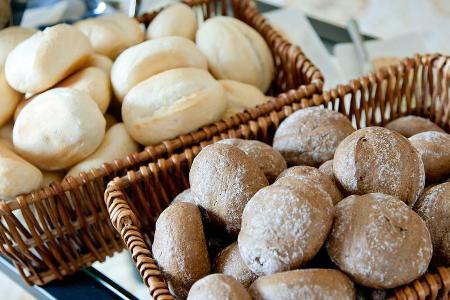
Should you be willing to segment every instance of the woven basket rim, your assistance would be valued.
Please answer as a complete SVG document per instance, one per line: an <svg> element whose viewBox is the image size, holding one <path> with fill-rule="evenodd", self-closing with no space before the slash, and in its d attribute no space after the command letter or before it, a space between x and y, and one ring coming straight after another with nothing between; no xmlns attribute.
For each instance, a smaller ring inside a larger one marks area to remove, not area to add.
<svg viewBox="0 0 450 300"><path fill-rule="evenodd" d="M166 286L164 277L153 258L150 247L146 244L140 221L127 202L124 189L128 188L137 183L152 176L158 177L161 172L166 172L188 160L191 164L194 157L206 143L186 149L183 153L174 154L165 159L162 158L145 166L141 166L139 170L129 171L125 176L117 177L110 181L105 192L105 200L112 223L123 239L136 264L140 259L151 262L151 266L136 265L145 283L150 290L150 295L159 299L174 299ZM426 54L404 59L399 65L375 72L351 81L345 85L340 85L320 95L314 95L308 100L311 105L326 105L333 99L335 100L339 98L343 100L348 93L356 92L360 86L369 86L385 80L389 81L392 77L403 76L407 69L415 68L421 65L431 66L432 69L450 66L450 57L437 54ZM450 287L450 267L437 267L436 273L427 273L423 276L408 284L395 289L395 295L388 299L416 299L408 297L416 293L433 296L441 293L448 296ZM284 113L288 116L288 106L284 106L280 111L271 113ZM450 83L450 72L446 72L445 80ZM225 134L214 137L220 139L229 137ZM450 124L447 117L446 129L450 129ZM127 239L132 236L132 244L128 244ZM263 116L259 118L270 118L270 116ZM445 106L450 109L450 102ZM300 104L298 109L305 107ZM207 143L214 142L213 138ZM250 121L247 127L251 126ZM242 127L236 130L243 130Z"/></svg>

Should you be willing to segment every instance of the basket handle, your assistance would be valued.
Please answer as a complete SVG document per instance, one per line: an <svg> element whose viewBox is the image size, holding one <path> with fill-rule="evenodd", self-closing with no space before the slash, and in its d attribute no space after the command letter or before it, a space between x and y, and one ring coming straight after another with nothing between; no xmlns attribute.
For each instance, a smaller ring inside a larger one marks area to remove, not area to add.
<svg viewBox="0 0 450 300"><path fill-rule="evenodd" d="M120 235L129 251L136 266L140 274L149 290L151 297L156 300L174 300L174 298L170 293L166 283L156 262L152 257L151 251L145 241L144 236L139 232L140 225L138 220L121 190L116 178L107 185L104 196L105 201L112 223L114 227Z"/></svg>

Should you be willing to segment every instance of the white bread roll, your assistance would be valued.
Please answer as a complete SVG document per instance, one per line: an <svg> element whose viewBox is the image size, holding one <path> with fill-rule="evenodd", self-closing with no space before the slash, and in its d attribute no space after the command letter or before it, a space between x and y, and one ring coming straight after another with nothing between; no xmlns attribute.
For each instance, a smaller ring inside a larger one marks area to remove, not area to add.
<svg viewBox="0 0 450 300"><path fill-rule="evenodd" d="M0 144L0 198L8 200L18 195L30 192L40 187L43 178L40 170L16 154L11 150Z"/></svg>
<svg viewBox="0 0 450 300"><path fill-rule="evenodd" d="M42 171L43 179L41 185L41 187L45 187L50 185L50 183L55 182L59 183L63 180L64 176L64 173L61 171Z"/></svg>
<svg viewBox="0 0 450 300"><path fill-rule="evenodd" d="M179 37L166 37L158 39L147 41L126 50L117 58L113 65L111 73L111 80L114 92L118 99L121 103L127 92L140 82L158 73L175 68L192 67L207 70L207 62L204 56L192 41Z"/></svg>
<svg viewBox="0 0 450 300"><path fill-rule="evenodd" d="M92 169L101 167L103 163L110 163L117 159L123 159L129 154L137 152L139 148L138 144L130 137L123 123L119 123L114 125L106 132L105 137L101 144L96 151L82 161L77 164L70 169L66 176L76 176L81 172L86 172Z"/></svg>
<svg viewBox="0 0 450 300"><path fill-rule="evenodd" d="M227 101L227 109L225 113L224 117L229 117L235 114L243 111L248 108L251 108L264 103L268 101L270 98L265 96L259 89L252 85L243 83L237 81L231 80L219 80L225 91L225 97Z"/></svg>
<svg viewBox="0 0 450 300"><path fill-rule="evenodd" d="M122 14L116 14L112 15L86 19L75 23L75 26L83 32L89 39L96 53L104 55L114 60L122 51L131 46L138 44L144 40L144 34L138 22L134 19Z"/></svg>
<svg viewBox="0 0 450 300"><path fill-rule="evenodd" d="M0 126L4 125L14 114L16 108L22 97L21 94L10 87L7 82L3 71L0 67Z"/></svg>
<svg viewBox="0 0 450 300"><path fill-rule="evenodd" d="M87 93L97 104L101 112L105 113L110 103L111 99L111 88L109 78L101 69L94 67L88 67L77 72L73 74L57 85L56 87L62 87L71 88Z"/></svg>
<svg viewBox="0 0 450 300"><path fill-rule="evenodd" d="M224 95L223 87L205 70L193 68L180 68L167 71L153 76L134 87L126 96L122 106L122 117L127 130L134 139L144 145L152 145L190 132L220 119L226 108L226 101Z"/></svg>
<svg viewBox="0 0 450 300"><path fill-rule="evenodd" d="M105 120L97 105L86 93L71 88L56 88L38 95L27 105L23 109L18 116L13 129L13 141L16 151L22 156L43 170L58 170L70 167L91 154L100 145L105 133Z"/></svg>
<svg viewBox="0 0 450 300"><path fill-rule="evenodd" d="M86 64L92 51L89 41L81 32L74 27L66 24L59 24L36 33L21 43L11 51L6 61L5 68L5 72L8 83L16 90L25 93L37 93L45 90L53 86L61 80L82 67Z"/></svg>
<svg viewBox="0 0 450 300"><path fill-rule="evenodd" d="M120 28L126 39L127 43L127 48L133 45L143 42L145 37L145 30L144 25L141 25L136 19L120 13L116 13L118 14L109 15L102 17L104 19L114 23Z"/></svg>
<svg viewBox="0 0 450 300"><path fill-rule="evenodd" d="M30 28L20 27L12 26L14 27L9 27L5 29L0 30L0 69L2 69L9 53L20 43L28 38L34 34L37 30Z"/></svg>
<svg viewBox="0 0 450 300"><path fill-rule="evenodd" d="M160 12L152 21L149 25L146 35L147 35L147 39L154 39L169 36L180 36L195 41L195 36L197 29L197 22L195 14L192 8L185 4L181 3L177 3L169 6Z"/></svg>
<svg viewBox="0 0 450 300"><path fill-rule="evenodd" d="M209 67L213 75L218 79L230 79L254 85L259 88L262 92L266 92L269 87L274 75L274 62L269 48L265 41L258 32L243 22L231 17L225 17L224 16L211 18L201 25L196 35L196 42L201 51L204 53L208 60Z"/></svg>
<svg viewBox="0 0 450 300"><path fill-rule="evenodd" d="M35 29L19 27L10 27L0 31L0 126L6 123L13 115L17 105L19 102L22 96L19 92L15 91L8 83L4 71L4 65L9 54L17 45L28 38L36 32Z"/></svg>
<svg viewBox="0 0 450 300"><path fill-rule="evenodd" d="M104 71L108 76L109 77L112 68L113 62L109 57L103 55L97 54L96 55L95 53L91 55L87 66L90 67L96 67Z"/></svg>

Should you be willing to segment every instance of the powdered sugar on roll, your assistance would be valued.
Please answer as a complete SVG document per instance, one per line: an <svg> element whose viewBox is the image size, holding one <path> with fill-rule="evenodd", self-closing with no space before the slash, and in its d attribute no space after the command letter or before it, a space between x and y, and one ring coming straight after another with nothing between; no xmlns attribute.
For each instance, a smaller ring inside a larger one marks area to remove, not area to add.
<svg viewBox="0 0 450 300"><path fill-rule="evenodd" d="M426 223L431 235L434 249L434 258L439 265L446 265L450 264L450 183L448 182L431 188L421 196L421 197L417 202L414 209L422 218Z"/></svg>
<svg viewBox="0 0 450 300"><path fill-rule="evenodd" d="M344 139L337 149L334 157L333 164L334 173L336 178L345 190L350 194L356 194L360 195L368 193L379 192L398 197L403 201L412 206L418 198L423 190L425 182L425 176L423 163L417 150L410 144L408 140L399 134L384 128L378 127L369 127L357 131Z"/></svg>
<svg viewBox="0 0 450 300"><path fill-rule="evenodd" d="M274 139L273 147L281 153L289 165L305 165L318 167L324 162L333 158L334 153L338 145L343 139L354 131L351 123L344 115L337 112L318 107L313 107L300 110L294 113L282 122L276 132Z"/></svg>
<svg viewBox="0 0 450 300"><path fill-rule="evenodd" d="M338 270L326 269L306 269L302 270L296 270L283 272L268 276L262 276L253 283L249 290L252 297L256 300L294 299L331 299L350 300L355 299L355 290L352 281L344 274Z"/></svg>
<svg viewBox="0 0 450 300"><path fill-rule="evenodd" d="M245 206L252 196L260 189L269 184L263 173L253 161L242 151L238 148L234 146L216 143L205 147L197 156L194 160L189 175L189 179L191 186L191 192L196 199L196 204L203 208L214 226L233 235L237 235L241 226L241 217Z"/></svg>
<svg viewBox="0 0 450 300"><path fill-rule="evenodd" d="M268 145L259 141L255 140L250 140L236 139L225 139L218 142L219 143L227 144L236 146L249 156L258 166L264 173L267 178L269 182L273 182L281 172L283 172L287 167L286 163L282 155L277 151Z"/></svg>
<svg viewBox="0 0 450 300"><path fill-rule="evenodd" d="M328 176L324 176L324 174L317 169L313 167L305 166L296 166L288 169L281 173L276 182L278 182L283 178L290 177L302 180L308 180L312 184L316 185L321 188L330 195L333 201L333 204L336 204L343 199L342 193L339 190L335 183Z"/></svg>
<svg viewBox="0 0 450 300"><path fill-rule="evenodd" d="M373 193L360 196L351 196L341 201L336 207L336 213L332 231L327 244L328 254L333 261L357 283L374 288L393 288L410 282L421 275L427 270L432 254L431 238L424 221L405 204L394 197L378 193Z"/></svg>
<svg viewBox="0 0 450 300"><path fill-rule="evenodd" d="M238 246L243 260L252 271L259 275L267 275L296 268L308 261L319 251L328 233L332 223L334 209L330 195L314 185L299 184L299 180L292 178L286 177L283 184L273 185L262 189L255 194L245 207L242 219L242 227L238 237Z"/></svg>
<svg viewBox="0 0 450 300"><path fill-rule="evenodd" d="M229 275L233 277L237 280L247 289L250 285L258 276L254 273L247 267L240 254L237 242L233 243L221 251L217 256L214 266L214 271L219 273L223 273Z"/></svg>
<svg viewBox="0 0 450 300"><path fill-rule="evenodd" d="M427 132L419 133L409 138L410 142L417 150L420 153L425 169L426 178L428 182L437 182L450 176L450 135L443 132L429 131Z"/></svg>
<svg viewBox="0 0 450 300"><path fill-rule="evenodd" d="M408 138L414 135L423 132L432 131L436 131L445 132L439 126L432 122L428 119L416 116L404 116L406 117L401 117L387 124L386 128L399 133Z"/></svg>

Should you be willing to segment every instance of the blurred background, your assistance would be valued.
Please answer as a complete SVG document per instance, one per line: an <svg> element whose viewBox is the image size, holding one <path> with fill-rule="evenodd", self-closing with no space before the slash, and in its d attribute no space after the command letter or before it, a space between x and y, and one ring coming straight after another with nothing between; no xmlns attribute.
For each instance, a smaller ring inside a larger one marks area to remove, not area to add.
<svg viewBox="0 0 450 300"><path fill-rule="evenodd" d="M450 46L447 39L450 28L450 1L442 0L271 0L260 1L280 8L266 13L271 22L285 34L293 43L298 44L325 76L326 88L345 82L362 74L364 70L359 59L355 44L339 37L343 31L345 32L351 19L355 19L362 34L369 40L365 44L369 58L375 67L379 64L389 64L405 56L410 56L416 53L427 53L438 52L450 55ZM156 9L174 1L170 0L124 1L58 0L30 1L18 0L14 1L0 0L0 28L10 24L41 28L59 22L69 22L97 15L113 13L118 11L131 15L139 14ZM139 298L147 298L147 292L135 270L126 251L101 264L97 263L93 266ZM0 271L0 299L33 299ZM325 24L341 27L341 31L321 25Z"/></svg>

